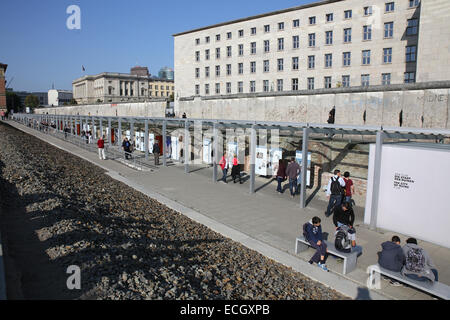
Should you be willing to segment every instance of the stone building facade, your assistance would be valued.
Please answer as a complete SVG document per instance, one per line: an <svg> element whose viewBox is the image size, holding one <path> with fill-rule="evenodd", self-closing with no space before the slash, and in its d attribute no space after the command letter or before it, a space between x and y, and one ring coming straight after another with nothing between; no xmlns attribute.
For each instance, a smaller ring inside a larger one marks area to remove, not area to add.
<svg viewBox="0 0 450 320"><path fill-rule="evenodd" d="M7 108L6 97L6 91L5 87L6 87L5 75L7 67L7 65L2 63L0 63L0 112L4 111L5 113Z"/></svg>

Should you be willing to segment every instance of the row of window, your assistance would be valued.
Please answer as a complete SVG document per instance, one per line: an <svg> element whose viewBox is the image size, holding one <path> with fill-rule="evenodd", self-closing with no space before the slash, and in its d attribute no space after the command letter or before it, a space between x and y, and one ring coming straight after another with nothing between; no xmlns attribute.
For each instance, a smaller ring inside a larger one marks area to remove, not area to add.
<svg viewBox="0 0 450 320"><path fill-rule="evenodd" d="M385 13L393 12L395 9L395 2L386 2L385 5ZM373 11L372 6L368 6L363 8L364 16L368 16L372 15ZM411 8L419 6L421 0L409 0L409 7ZM353 15L353 10L344 10L344 19L351 19ZM326 22L334 22L334 13L326 13L325 18ZM316 25L316 16L308 17L309 25ZM300 22L299 18L292 21L292 27L296 28L300 26ZM282 31L285 30L285 22L278 22L278 31ZM264 25L264 33L270 33L271 25ZM251 35L256 35L257 31L257 27L253 27L249 30ZM232 40L232 32L227 32L226 35L227 40ZM238 37L244 37L244 30L242 29L238 31ZM205 43L210 43L210 36L205 36ZM217 34L215 37L217 42L221 40L221 35ZM195 41L196 45L200 45L200 38L196 38Z"/></svg>
<svg viewBox="0 0 450 320"><path fill-rule="evenodd" d="M284 79L277 79L276 88L275 87L275 83L270 84L270 80L262 80L262 92L271 92L276 91L281 92L285 90L284 83ZM415 72L404 72L404 83L415 83ZM350 87L350 75L343 75L341 81L337 85L337 87ZM391 73L383 73L381 76L381 85L391 85ZM290 89L293 91L299 91L299 78L291 78ZM361 86L370 86L370 74L361 74ZM307 90L315 90L315 77L308 77L306 83ZM324 79L324 88L328 89L332 87L332 77L327 75ZM249 81L249 93L256 93L256 81ZM237 84L237 93L244 93L244 82L240 80ZM225 85L226 94L232 94L232 83L228 81ZM217 95L221 94L221 83L215 83L215 94ZM210 84L205 84L204 91L205 95L210 95ZM196 84L195 87L195 94L200 96L200 85Z"/></svg>
<svg viewBox="0 0 450 320"><path fill-rule="evenodd" d="M405 63L416 62L417 58L417 46L407 46L405 52ZM393 48L383 48L382 63L384 64L388 64L392 63ZM366 66L371 65L371 50L362 50L361 64ZM342 64L345 68L351 66L351 52L343 52L342 57ZM330 68L333 66L333 54L324 54L324 68ZM316 56L308 56L307 63L308 69L314 69L316 64ZM291 70L299 70L299 57L292 57L291 62ZM285 65L285 59L281 58L277 60L277 71L284 71ZM263 72L270 72L270 60L263 60ZM250 61L250 73L256 73L257 67L256 61ZM226 64L226 75L228 76L232 75L232 64ZM237 68L239 74L244 74L244 63L238 63ZM217 65L215 68L215 74L217 78L221 75L221 66ZM205 67L205 76L206 78L210 77L210 66ZM195 78L200 78L200 68L195 68Z"/></svg>
<svg viewBox="0 0 450 320"><path fill-rule="evenodd" d="M417 35L418 29L418 19L410 19L408 22L408 26L406 30L406 35ZM385 23L384 32L384 38L392 38L394 31L394 22ZM369 26L363 26L363 41L372 41L372 26L368 25ZM346 28L344 31L344 43L351 43L352 39L352 28ZM333 31L325 31L325 45L333 45ZM316 47L316 33L312 33L308 35L308 47ZM298 35L292 36L292 49L300 49L300 39ZM278 51L283 51L285 48L285 39L280 37L277 41L277 47ZM263 47L264 53L270 53L270 40L263 40ZM257 52L257 42L250 42L250 54L254 56ZM244 56L244 44L238 44L238 56ZM232 57L232 46L226 46L226 57ZM221 48L215 48L215 55L216 59L221 59ZM205 49L205 60L210 60L211 54L210 49ZM195 59L198 63L200 60L200 51L196 51L195 55Z"/></svg>
<svg viewBox="0 0 450 320"><path fill-rule="evenodd" d="M155 85L155 90L158 90L159 88L160 87L157 85ZM166 86L166 87L165 91L166 90L170 90L170 86ZM161 87L161 89L159 90L164 90L164 86L164 85L159 86ZM153 89L153 85L149 85L149 89ZM173 87L172 85L171 90L174 90L174 86Z"/></svg>

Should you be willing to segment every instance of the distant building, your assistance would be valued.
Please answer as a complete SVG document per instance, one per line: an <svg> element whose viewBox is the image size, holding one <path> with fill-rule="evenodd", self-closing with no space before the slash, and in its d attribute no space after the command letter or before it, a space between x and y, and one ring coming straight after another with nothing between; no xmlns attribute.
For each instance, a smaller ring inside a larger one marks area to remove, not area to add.
<svg viewBox="0 0 450 320"><path fill-rule="evenodd" d="M160 98L168 99L174 92L174 80L167 80L151 77L146 67L135 67L130 70L130 74L118 73L109 73L107 72L91 76L85 76L73 81L73 97L78 104L107 103L130 102L143 102L151 99Z"/></svg>
<svg viewBox="0 0 450 320"><path fill-rule="evenodd" d="M26 97L30 95L36 96L39 100L39 106L48 106L48 92L35 92L17 91L13 91L20 99L21 105L24 106Z"/></svg>
<svg viewBox="0 0 450 320"><path fill-rule="evenodd" d="M73 95L72 91L52 89L48 91L48 105L51 106L62 106L66 103L68 104L72 101Z"/></svg>
<svg viewBox="0 0 450 320"><path fill-rule="evenodd" d="M174 80L174 73L173 69L166 67L164 67L159 71L158 76L160 79L169 80Z"/></svg>
<svg viewBox="0 0 450 320"><path fill-rule="evenodd" d="M6 94L5 83L6 85L5 79L5 75L7 67L7 65L2 63L0 63L0 112L2 111L6 111L7 107L6 98Z"/></svg>

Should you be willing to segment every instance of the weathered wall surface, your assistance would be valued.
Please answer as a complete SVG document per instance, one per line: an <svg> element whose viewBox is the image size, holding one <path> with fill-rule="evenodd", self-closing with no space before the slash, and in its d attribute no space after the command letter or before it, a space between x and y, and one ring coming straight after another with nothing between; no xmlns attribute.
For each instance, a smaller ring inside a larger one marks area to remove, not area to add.
<svg viewBox="0 0 450 320"><path fill-rule="evenodd" d="M103 116L115 116L124 117L128 116L143 117L165 117L166 101L159 101L157 102L136 103L118 104L104 104L88 105L65 107L46 108L40 109L35 109L35 114L42 114L73 115Z"/></svg>
<svg viewBox="0 0 450 320"><path fill-rule="evenodd" d="M247 96L202 98L184 99L177 102L175 109L176 114L186 113L189 118L218 119L247 120L276 121L320 123L327 123L329 111L336 106L335 124L350 125L364 125L425 128L450 128L450 105L449 101L450 89L446 88L440 89L400 90L365 92L342 92L301 95L259 95L251 97Z"/></svg>

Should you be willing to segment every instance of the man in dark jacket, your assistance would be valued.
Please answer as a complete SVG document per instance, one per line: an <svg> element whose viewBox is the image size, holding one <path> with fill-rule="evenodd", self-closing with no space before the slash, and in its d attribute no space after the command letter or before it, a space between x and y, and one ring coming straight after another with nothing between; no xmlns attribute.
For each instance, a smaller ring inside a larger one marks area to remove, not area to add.
<svg viewBox="0 0 450 320"><path fill-rule="evenodd" d="M159 165L159 161L160 149L158 140L156 140L153 146L154 162L156 167L157 166Z"/></svg>
<svg viewBox="0 0 450 320"><path fill-rule="evenodd" d="M393 236L392 241L388 241L381 244L382 250L381 252L378 252L378 262L381 267L395 272L400 272L405 262L405 256L401 246L400 245L400 238L397 236Z"/></svg>
<svg viewBox="0 0 450 320"><path fill-rule="evenodd" d="M333 222L336 228L338 228L344 225L353 227L355 216L353 210L347 202L345 202L335 210L333 216Z"/></svg>
<svg viewBox="0 0 450 320"><path fill-rule="evenodd" d="M327 256L327 248L326 244L323 240L322 230L321 225L321 219L318 217L314 217L311 221L307 223L305 229L306 235L306 239L312 247L316 249L316 252L309 262L310 264L317 263L319 267L325 271L329 271L328 270L325 263Z"/></svg>
<svg viewBox="0 0 450 320"><path fill-rule="evenodd" d="M289 178L289 186L292 199L296 193L297 195L298 189L297 178L301 170L301 169L300 165L296 162L295 158L292 158L286 170L286 174ZM295 188L295 193L294 190L294 186Z"/></svg>

